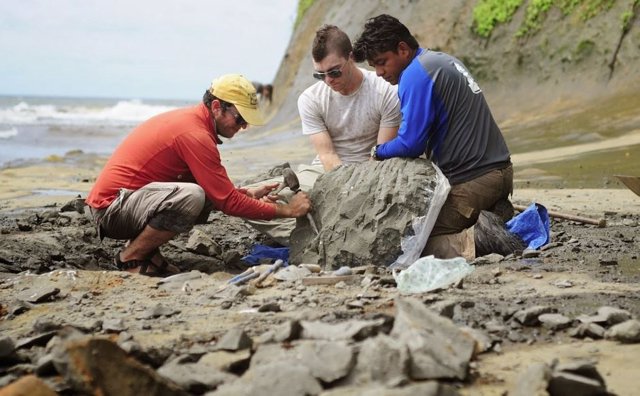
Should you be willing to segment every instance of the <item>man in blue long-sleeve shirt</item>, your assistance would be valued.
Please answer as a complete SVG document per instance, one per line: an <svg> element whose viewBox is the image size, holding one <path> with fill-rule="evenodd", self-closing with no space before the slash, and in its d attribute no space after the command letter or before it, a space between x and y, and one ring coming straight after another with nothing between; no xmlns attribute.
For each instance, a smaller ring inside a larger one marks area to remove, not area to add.
<svg viewBox="0 0 640 396"><path fill-rule="evenodd" d="M397 86L401 104L402 121L396 138L372 148L372 157L378 161L394 157L418 157L424 154L438 166L449 180L452 187L431 234L424 253L446 258L462 255L460 233L475 224L481 210L494 210L497 204L508 203L508 197L512 192L513 174L509 151L502 134L493 117L480 88L462 62L447 54L420 48L418 43L406 27L394 17L384 14L368 20L361 35L355 43L353 53L357 62L366 61L375 68L377 75Z"/></svg>

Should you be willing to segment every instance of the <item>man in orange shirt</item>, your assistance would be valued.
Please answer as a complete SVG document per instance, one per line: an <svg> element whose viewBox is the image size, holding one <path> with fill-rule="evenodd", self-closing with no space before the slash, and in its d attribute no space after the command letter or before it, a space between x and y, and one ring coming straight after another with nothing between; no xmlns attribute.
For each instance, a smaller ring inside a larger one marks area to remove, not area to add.
<svg viewBox="0 0 640 396"><path fill-rule="evenodd" d="M98 178L86 201L90 207L101 237L130 240L129 244L113 258L118 269L150 275L160 275L179 270L164 261L158 249L176 235L190 230L194 224L205 222L211 209L217 209L226 214L252 219L271 219L279 217L301 217L311 209L311 202L305 193L296 194L287 204L277 204L267 196L278 184L272 184L251 189L236 189L222 165L217 145L222 143L218 136L230 138L249 125L264 125L263 119L260 113L255 88L241 75L225 75L214 80L206 92L200 105L176 110L155 116L139 126L123 141L110 158Z"/></svg>

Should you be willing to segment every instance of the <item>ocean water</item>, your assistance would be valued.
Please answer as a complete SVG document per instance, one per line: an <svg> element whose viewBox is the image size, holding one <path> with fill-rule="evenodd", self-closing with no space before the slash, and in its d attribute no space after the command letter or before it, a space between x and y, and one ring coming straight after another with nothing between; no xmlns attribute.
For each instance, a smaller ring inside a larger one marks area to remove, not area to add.
<svg viewBox="0 0 640 396"><path fill-rule="evenodd" d="M154 115L180 107L191 105L197 103L175 100L122 99L12 96L0 96L0 168L15 165L26 161L39 160L52 155L63 155L72 150L81 150L85 152L106 155L112 152L120 142L135 126Z"/></svg>

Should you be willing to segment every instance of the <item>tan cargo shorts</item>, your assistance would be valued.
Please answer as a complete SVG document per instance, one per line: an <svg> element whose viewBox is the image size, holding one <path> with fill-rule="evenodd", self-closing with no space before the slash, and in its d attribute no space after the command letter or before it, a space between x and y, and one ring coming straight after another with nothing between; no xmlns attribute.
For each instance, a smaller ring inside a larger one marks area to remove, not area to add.
<svg viewBox="0 0 640 396"><path fill-rule="evenodd" d="M154 228L179 233L187 232L196 224L205 223L212 208L211 203L205 199L205 192L200 186L194 183L167 183L153 182L137 190L121 189L119 195L107 208L91 211L99 231L100 238L107 237L114 239L134 239L148 225Z"/></svg>

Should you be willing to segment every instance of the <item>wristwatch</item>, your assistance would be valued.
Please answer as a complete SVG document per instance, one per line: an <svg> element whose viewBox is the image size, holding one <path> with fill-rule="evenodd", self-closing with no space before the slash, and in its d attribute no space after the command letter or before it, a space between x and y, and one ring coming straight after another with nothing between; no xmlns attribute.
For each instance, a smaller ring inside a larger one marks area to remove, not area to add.
<svg viewBox="0 0 640 396"><path fill-rule="evenodd" d="M380 160L377 155L377 151L378 145L374 145L371 150L371 151L370 155L373 160Z"/></svg>

